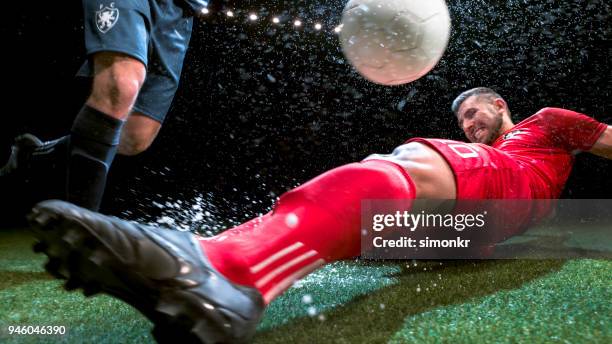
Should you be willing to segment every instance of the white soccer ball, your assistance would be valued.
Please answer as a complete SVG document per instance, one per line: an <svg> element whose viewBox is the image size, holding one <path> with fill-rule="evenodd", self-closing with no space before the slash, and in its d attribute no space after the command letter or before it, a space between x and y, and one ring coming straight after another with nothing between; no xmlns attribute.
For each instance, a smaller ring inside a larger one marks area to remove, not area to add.
<svg viewBox="0 0 612 344"><path fill-rule="evenodd" d="M445 0L350 0L344 8L340 34L341 46L346 57L361 75L373 82L384 85L397 85L414 81L429 72L438 62L446 49L450 34L450 16Z"/></svg>

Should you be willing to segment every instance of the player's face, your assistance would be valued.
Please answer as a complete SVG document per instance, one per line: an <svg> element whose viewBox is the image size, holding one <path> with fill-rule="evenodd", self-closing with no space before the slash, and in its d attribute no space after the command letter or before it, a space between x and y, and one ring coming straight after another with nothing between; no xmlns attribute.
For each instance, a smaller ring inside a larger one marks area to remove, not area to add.
<svg viewBox="0 0 612 344"><path fill-rule="evenodd" d="M494 100L484 96L471 96L462 103L457 114L459 125L464 132L469 141L475 143L491 144L500 134L500 130L503 123L503 111L496 105Z"/></svg>

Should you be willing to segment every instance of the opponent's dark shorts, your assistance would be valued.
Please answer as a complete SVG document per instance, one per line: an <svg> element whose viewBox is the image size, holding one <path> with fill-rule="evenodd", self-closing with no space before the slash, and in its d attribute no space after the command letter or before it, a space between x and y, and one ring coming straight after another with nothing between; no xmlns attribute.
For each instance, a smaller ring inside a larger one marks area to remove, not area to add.
<svg viewBox="0 0 612 344"><path fill-rule="evenodd" d="M179 6L172 0L83 0L84 16L85 44L88 60L79 71L78 76L93 76L93 66L92 55L98 52L120 52L139 60L147 67L147 75L133 109L161 123L165 118L177 89L185 56L191 35L193 23L192 12Z"/></svg>

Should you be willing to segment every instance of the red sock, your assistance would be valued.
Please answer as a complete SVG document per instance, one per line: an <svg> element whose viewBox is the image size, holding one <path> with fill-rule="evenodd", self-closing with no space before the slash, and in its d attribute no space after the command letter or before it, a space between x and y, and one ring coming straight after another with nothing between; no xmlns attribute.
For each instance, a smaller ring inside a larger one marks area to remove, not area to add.
<svg viewBox="0 0 612 344"><path fill-rule="evenodd" d="M359 163L349 164L329 171L282 195L272 212L210 238L201 238L201 244L211 262L222 274L235 283L255 287L261 292L267 304L297 280L327 263L360 255L360 243L361 199L415 199L415 186L406 171L398 165L384 160L370 160Z"/></svg>

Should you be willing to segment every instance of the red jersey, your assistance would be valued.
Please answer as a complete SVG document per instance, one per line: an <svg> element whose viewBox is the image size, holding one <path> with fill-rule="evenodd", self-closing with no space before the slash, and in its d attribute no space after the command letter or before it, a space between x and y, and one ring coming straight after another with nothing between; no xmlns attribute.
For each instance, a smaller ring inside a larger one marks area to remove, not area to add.
<svg viewBox="0 0 612 344"><path fill-rule="evenodd" d="M510 200L510 202L490 203L500 208L493 209L494 221L488 221L496 230L490 232L492 242L499 242L526 229L532 222L547 216L553 203L545 201L558 198L570 174L576 152L588 151L603 133L607 126L589 117L572 111L555 108L544 108L504 133L490 146L477 143L467 143L450 140L415 138L408 141L426 144L440 153L449 164L455 176L458 200ZM544 200L536 203L521 202L521 200L538 199ZM460 213L465 209L454 209ZM469 208L472 203L464 203Z"/></svg>
<svg viewBox="0 0 612 344"><path fill-rule="evenodd" d="M521 166L526 170L529 178L532 197L536 199L558 198L562 191L571 171L576 153L590 150L608 126L592 118L575 112L558 108L544 108L532 116L524 120L500 136L492 145L510 156Z"/></svg>
<svg viewBox="0 0 612 344"><path fill-rule="evenodd" d="M558 198L570 174L576 153L589 150L608 126L589 117L572 111L556 108L544 108L532 116L522 121L503 134L490 146L477 143L465 143L451 140L414 138L406 142L416 141L426 144L438 151L447 161L451 167L456 178L458 199L551 199Z"/></svg>

